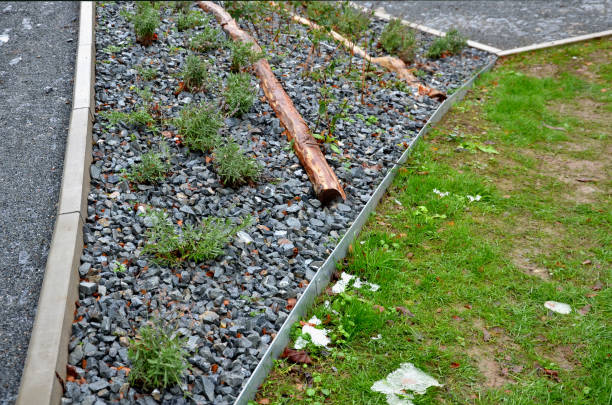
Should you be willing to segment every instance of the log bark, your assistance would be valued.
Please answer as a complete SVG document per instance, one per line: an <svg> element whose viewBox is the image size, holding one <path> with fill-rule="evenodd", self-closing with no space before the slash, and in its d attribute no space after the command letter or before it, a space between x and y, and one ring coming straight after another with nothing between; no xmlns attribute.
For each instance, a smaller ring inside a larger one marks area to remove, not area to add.
<svg viewBox="0 0 612 405"><path fill-rule="evenodd" d="M329 166L317 143L304 120L279 82L272 71L266 59L263 58L253 64L253 68L260 81L268 102L275 112L281 123L286 128L288 140L293 140L293 148L313 185L314 191L321 202L326 203L340 197L346 199L345 193L334 172ZM234 19L227 13L223 7L209 1L199 1L198 6L205 11L213 13L217 21L233 40L251 44L253 52L262 52L261 48L251 36L240 28Z"/></svg>
<svg viewBox="0 0 612 405"><path fill-rule="evenodd" d="M437 100L442 101L446 99L446 94L438 90L422 85L419 81L417 77L413 75L404 62L400 59L392 56L372 57L363 49L355 44L351 41L335 31L331 30L329 32L334 39L341 43L354 54L357 55L370 62L381 66L390 71L394 72L411 87L417 89L421 95L426 95ZM321 29L322 27L306 18L291 13L293 20L299 23L310 27L314 29Z"/></svg>

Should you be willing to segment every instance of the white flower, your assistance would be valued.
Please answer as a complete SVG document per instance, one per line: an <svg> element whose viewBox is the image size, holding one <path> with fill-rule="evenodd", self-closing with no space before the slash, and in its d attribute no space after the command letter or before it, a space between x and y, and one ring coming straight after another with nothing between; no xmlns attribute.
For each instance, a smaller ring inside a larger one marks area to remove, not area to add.
<svg viewBox="0 0 612 405"><path fill-rule="evenodd" d="M467 195L469 202L480 201L482 197L481 195L471 196L472 195Z"/></svg>
<svg viewBox="0 0 612 405"><path fill-rule="evenodd" d="M442 198L449 195L451 193L449 192L442 192L439 190L435 188L433 189L433 193L437 195L441 198Z"/></svg>

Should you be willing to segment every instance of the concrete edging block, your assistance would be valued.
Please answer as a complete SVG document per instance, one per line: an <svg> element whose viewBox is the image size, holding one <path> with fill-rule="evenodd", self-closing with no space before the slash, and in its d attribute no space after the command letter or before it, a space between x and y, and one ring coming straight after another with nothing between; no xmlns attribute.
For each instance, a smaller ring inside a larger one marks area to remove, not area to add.
<svg viewBox="0 0 612 405"><path fill-rule="evenodd" d="M59 377L65 380L66 370L66 361L68 354L68 345L74 313L75 303L78 298L78 272L74 270L79 266L82 243L82 232L83 224L79 212L62 214L57 217L38 306L35 323L31 336L29 347L21 382L17 405L28 405L59 404L63 392Z"/></svg>
<svg viewBox="0 0 612 405"><path fill-rule="evenodd" d="M75 212L79 212L83 219L86 219L87 201L87 193L83 191L88 189L90 181L89 166L91 162L92 150L91 138L92 126L91 114L89 108L80 108L72 110L69 130L69 134L67 140L63 173L63 181L60 196L58 213L63 214Z"/></svg>
<svg viewBox="0 0 612 405"><path fill-rule="evenodd" d="M73 109L89 108L93 119L94 105L94 95L95 67L95 57L94 44L79 44L77 51L73 96Z"/></svg>
<svg viewBox="0 0 612 405"><path fill-rule="evenodd" d="M76 302L78 298L78 269L83 246L83 226L86 215L87 199L90 184L89 171L92 147L92 128L94 109L95 56L95 2L81 2L77 53L75 63L73 102L64 158L64 167L57 215L33 327L16 405L59 405L63 392L68 354L68 347Z"/></svg>

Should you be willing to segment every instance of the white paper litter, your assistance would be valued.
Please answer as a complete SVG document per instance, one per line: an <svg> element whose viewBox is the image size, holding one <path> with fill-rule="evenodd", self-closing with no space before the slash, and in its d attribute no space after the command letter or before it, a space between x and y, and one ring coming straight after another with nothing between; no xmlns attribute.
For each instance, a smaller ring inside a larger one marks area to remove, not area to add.
<svg viewBox="0 0 612 405"><path fill-rule="evenodd" d="M570 305L563 303L552 301L545 301L544 306L552 311L562 314L568 314L572 311Z"/></svg>
<svg viewBox="0 0 612 405"><path fill-rule="evenodd" d="M382 339L382 335L380 334L376 335L378 336L371 337L371 340L378 340Z"/></svg>
<svg viewBox="0 0 612 405"><path fill-rule="evenodd" d="M361 281L359 277L343 272L340 278L332 288L332 293L337 294L345 291L349 284L351 280L356 279L353 283L353 287L357 289L364 287L369 287L370 290L375 292L381 287L377 284Z"/></svg>
<svg viewBox="0 0 612 405"><path fill-rule="evenodd" d="M443 192L435 188L431 191L434 191L432 192L442 198L443 197L447 196L451 193L449 192Z"/></svg>
<svg viewBox="0 0 612 405"><path fill-rule="evenodd" d="M471 196L472 195L467 195L469 202L480 201L482 197L481 195Z"/></svg>
<svg viewBox="0 0 612 405"><path fill-rule="evenodd" d="M314 315L302 328L302 334L307 334L311 336L311 341L314 345L319 346L327 347L331 340L327 335L328 331L327 329L317 329L309 324L317 325L321 325L321 321ZM294 348L298 350L303 349L308 343L308 341L300 336L295 341Z"/></svg>
<svg viewBox="0 0 612 405"><path fill-rule="evenodd" d="M413 401L409 400L415 397L412 393L423 395L430 386L442 386L438 381L417 368L411 363L402 363L399 368L388 375L385 379L377 381L372 385L371 390L375 392L379 392L386 395L387 403L391 405L413 405Z"/></svg>

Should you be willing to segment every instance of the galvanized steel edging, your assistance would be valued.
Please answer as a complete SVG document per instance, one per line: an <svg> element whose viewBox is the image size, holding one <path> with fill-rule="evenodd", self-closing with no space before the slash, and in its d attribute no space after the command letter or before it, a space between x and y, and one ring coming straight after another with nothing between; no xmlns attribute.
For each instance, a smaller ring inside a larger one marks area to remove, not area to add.
<svg viewBox="0 0 612 405"><path fill-rule="evenodd" d="M281 353L290 341L290 332L292 325L304 316L315 300L324 290L328 284L337 262L344 258L349 246L355 239L396 175L401 165L407 160L418 140L428 132L432 125L439 121L454 104L462 99L478 77L492 68L495 63L495 59L482 68L469 80L441 104L419 132L416 137L411 140L407 148L398 161L388 172L376 189L353 223L324 263L318 270L298 301L267 350L253 373L240 393L234 404L239 405L245 405L254 398L258 388L264 381L272 367L274 361Z"/></svg>
<svg viewBox="0 0 612 405"><path fill-rule="evenodd" d="M68 346L76 301L78 297L78 268L83 246L82 232L87 205L87 197L90 182L89 167L91 160L91 139L93 115L95 68L95 2L80 2L79 32L75 66L72 107L63 165L63 173L56 220L47 260L35 318L17 400L16 405L48 405L60 403L65 379L68 356Z"/></svg>

